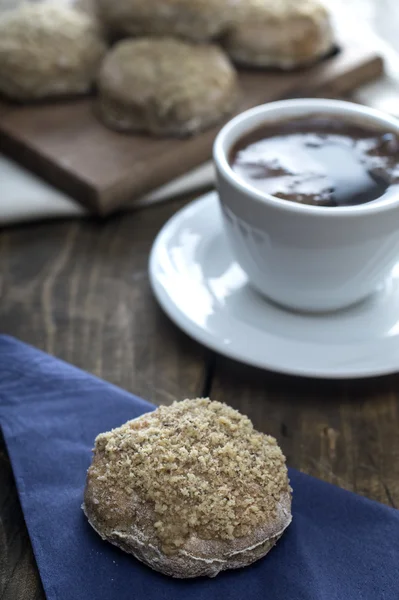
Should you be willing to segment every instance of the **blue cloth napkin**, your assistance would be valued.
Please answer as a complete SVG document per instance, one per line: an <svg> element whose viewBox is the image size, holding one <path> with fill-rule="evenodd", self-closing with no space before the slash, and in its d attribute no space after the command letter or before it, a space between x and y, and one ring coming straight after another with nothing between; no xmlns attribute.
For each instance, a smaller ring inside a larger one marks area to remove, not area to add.
<svg viewBox="0 0 399 600"><path fill-rule="evenodd" d="M268 556L247 568L220 574L215 579L175 580L156 573L133 558L100 539L87 523L81 508L86 472L91 460L91 449L96 435L154 408L151 404L8 337L0 337L0 421L11 460L23 510L46 595L49 600L241 600L399 600L399 512L292 470L290 476L294 492L292 525Z"/></svg>

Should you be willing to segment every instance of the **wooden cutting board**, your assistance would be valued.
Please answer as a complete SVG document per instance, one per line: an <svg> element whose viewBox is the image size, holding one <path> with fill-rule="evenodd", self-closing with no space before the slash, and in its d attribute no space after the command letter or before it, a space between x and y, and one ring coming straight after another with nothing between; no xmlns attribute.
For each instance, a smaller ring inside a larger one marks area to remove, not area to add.
<svg viewBox="0 0 399 600"><path fill-rule="evenodd" d="M108 130L94 117L95 98L86 98L65 102L25 106L0 103L0 150L101 215L109 214L131 200L160 186L190 170L210 158L213 140L221 126L189 139L162 139L141 135L125 135ZM363 41L352 39L341 39L339 52L315 66L290 73L255 70L240 70L242 97L238 112L259 104L286 97L316 95L330 97L345 94L367 81L377 78L383 71L382 59Z"/></svg>

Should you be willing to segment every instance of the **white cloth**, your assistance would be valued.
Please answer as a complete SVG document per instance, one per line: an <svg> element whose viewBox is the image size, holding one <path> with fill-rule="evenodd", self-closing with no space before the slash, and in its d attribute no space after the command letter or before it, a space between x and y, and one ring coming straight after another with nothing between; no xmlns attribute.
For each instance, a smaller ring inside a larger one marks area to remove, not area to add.
<svg viewBox="0 0 399 600"><path fill-rule="evenodd" d="M88 211L81 205L63 193L7 158L0 155L0 226L10 225L20 222L49 219L81 217L88 216ZM193 191L200 190L212 185L214 178L214 172L212 163L207 163L132 203L131 208L155 203Z"/></svg>
<svg viewBox="0 0 399 600"><path fill-rule="evenodd" d="M363 86L353 96L354 100L386 111L399 116L399 38L397 34L399 26L399 3L394 0L325 0L333 12L341 30L345 26L352 31L356 21L356 35L361 36L384 56L386 75L379 81ZM88 214L87 210L67 196L0 154L0 225L8 225L24 221L59 218L83 217ZM139 200L132 203L131 208L159 202L186 193L199 190L212 185L214 180L214 171L211 163L207 163L171 182Z"/></svg>

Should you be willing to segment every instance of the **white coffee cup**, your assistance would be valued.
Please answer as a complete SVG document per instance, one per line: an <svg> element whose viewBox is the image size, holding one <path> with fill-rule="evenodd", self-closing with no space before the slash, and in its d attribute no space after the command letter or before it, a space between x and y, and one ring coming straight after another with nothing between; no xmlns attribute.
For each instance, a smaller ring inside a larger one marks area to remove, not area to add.
<svg viewBox="0 0 399 600"><path fill-rule="evenodd" d="M344 207L325 207L301 204L277 198L257 190L235 173L229 165L229 154L234 144L244 135L267 123L314 114L336 115L366 125L371 125L399 134L399 120L367 107L343 101L322 99L294 99L274 102L251 109L239 115L226 124L217 136L214 146L214 160L216 165L218 188L225 229L235 258L247 275L252 286L270 299L290 309L319 312L340 309L362 300L374 291L389 274L399 258L399 194L392 194L385 200Z"/></svg>

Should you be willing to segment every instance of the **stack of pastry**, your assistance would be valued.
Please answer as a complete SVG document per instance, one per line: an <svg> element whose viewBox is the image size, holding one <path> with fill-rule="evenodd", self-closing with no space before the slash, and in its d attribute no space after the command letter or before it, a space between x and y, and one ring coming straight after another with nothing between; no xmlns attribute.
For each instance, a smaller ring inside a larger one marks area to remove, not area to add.
<svg viewBox="0 0 399 600"><path fill-rule="evenodd" d="M91 0L90 5L95 11L80 10L79 2L67 1L61 2L47 1L21 5L0 15L0 93L14 100L25 101L87 93L96 85L98 92L97 114L106 125L117 130L179 136L193 134L215 124L235 109L239 88L235 66L290 69L309 64L325 56L333 48L333 35L328 12L318 0Z"/></svg>

